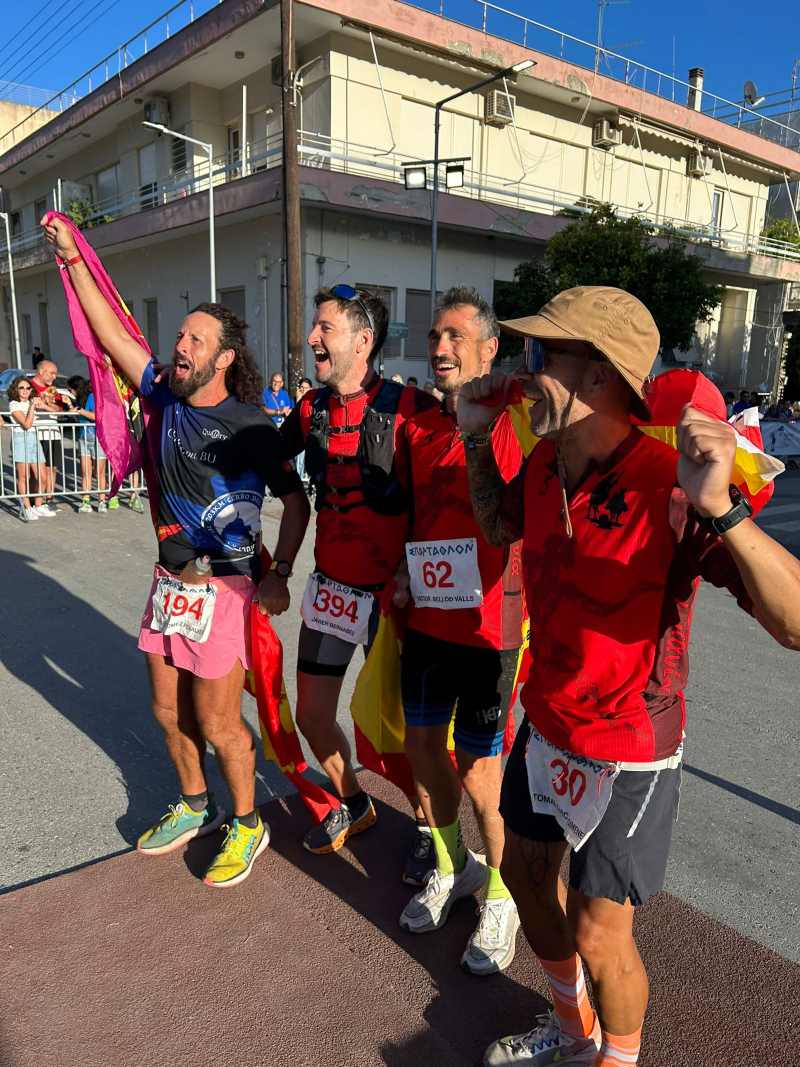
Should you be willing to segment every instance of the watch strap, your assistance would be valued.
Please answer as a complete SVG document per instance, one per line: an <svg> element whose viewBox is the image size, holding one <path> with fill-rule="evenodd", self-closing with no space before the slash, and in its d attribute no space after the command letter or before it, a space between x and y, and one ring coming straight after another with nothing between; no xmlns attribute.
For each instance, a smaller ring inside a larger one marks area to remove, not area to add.
<svg viewBox="0 0 800 1067"><path fill-rule="evenodd" d="M285 560L277 560L273 559L268 570L272 573L276 573L278 577L284 578L288 578L292 576L291 564Z"/></svg>
<svg viewBox="0 0 800 1067"><path fill-rule="evenodd" d="M742 521L752 515L752 507L746 497L738 493L738 498L732 505L728 512L718 517L705 517L701 520L706 527L718 535L722 535L731 530Z"/></svg>

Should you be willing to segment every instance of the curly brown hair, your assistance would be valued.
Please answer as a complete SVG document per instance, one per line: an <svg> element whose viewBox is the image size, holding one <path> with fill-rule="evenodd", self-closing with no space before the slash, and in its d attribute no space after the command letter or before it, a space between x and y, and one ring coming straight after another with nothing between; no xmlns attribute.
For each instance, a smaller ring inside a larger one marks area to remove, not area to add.
<svg viewBox="0 0 800 1067"><path fill-rule="evenodd" d="M21 383L26 383L30 384L30 379L24 375L20 375L13 380L7 391L7 396L10 401L19 401L20 399L18 390ZM35 396L35 391L32 387L32 396Z"/></svg>
<svg viewBox="0 0 800 1067"><path fill-rule="evenodd" d="M246 334L249 325L228 308L218 303L201 303L194 308L193 312L202 312L215 318L220 324L219 351L233 350L235 354L234 362L228 367L225 377L225 384L228 391L243 403L260 405L264 387L262 377L257 367L253 354L247 345Z"/></svg>

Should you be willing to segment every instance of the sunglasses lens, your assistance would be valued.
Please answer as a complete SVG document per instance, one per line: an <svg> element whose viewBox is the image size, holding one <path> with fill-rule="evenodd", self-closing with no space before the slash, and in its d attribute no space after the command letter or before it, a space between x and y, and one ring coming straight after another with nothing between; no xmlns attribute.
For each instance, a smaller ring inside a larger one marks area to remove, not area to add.
<svg viewBox="0 0 800 1067"><path fill-rule="evenodd" d="M338 298L346 300L352 300L357 297L358 294L356 289L349 285L343 283L337 285L331 289L331 293Z"/></svg>
<svg viewBox="0 0 800 1067"><path fill-rule="evenodd" d="M533 338L527 338L525 344L525 360L526 370L530 373L536 373L541 371L544 366L544 360L545 350L541 342Z"/></svg>

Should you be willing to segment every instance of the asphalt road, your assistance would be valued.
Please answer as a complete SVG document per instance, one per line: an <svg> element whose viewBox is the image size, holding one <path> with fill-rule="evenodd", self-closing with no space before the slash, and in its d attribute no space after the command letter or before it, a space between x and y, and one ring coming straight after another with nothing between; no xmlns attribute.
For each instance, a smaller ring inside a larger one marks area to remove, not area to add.
<svg viewBox="0 0 800 1067"><path fill-rule="evenodd" d="M11 889L128 849L137 835L175 797L176 784L157 729L150 718L145 673L134 643L155 552L150 521L125 509L105 516L82 516L65 509L54 519L25 526L0 508L0 747L0 828L5 846L0 857L0 886ZM680 815L666 889L788 959L800 960L797 932L800 915L798 774L800 659L777 646L724 592L704 587L700 592L692 643L692 674L688 691L688 738ZM763 526L800 556L800 474L790 472L779 479L777 495L762 519ZM282 777L260 762L258 803L266 802L284 790ZM291 614L277 622L289 666L294 662L298 616ZM296 605L311 561L310 533L291 586ZM265 540L274 541L279 505L265 508ZM245 714L255 725L255 703L245 697ZM360 659L358 655L348 677L347 697ZM288 669L286 681L292 696L294 681Z"/></svg>

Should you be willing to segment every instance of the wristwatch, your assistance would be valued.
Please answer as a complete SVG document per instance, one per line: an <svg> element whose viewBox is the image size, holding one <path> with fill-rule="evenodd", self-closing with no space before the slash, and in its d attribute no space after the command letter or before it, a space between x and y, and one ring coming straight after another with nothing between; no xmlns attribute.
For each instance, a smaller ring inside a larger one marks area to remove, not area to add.
<svg viewBox="0 0 800 1067"><path fill-rule="evenodd" d="M706 528L719 535L726 533L737 525L743 520L751 516L753 512L752 506L746 497L732 484L729 489L732 506L728 511L721 516L715 517L708 516L700 517L700 521Z"/></svg>
<svg viewBox="0 0 800 1067"><path fill-rule="evenodd" d="M273 560L270 565L269 572L274 573L280 578L287 579L292 576L291 564L287 561L283 560Z"/></svg>

